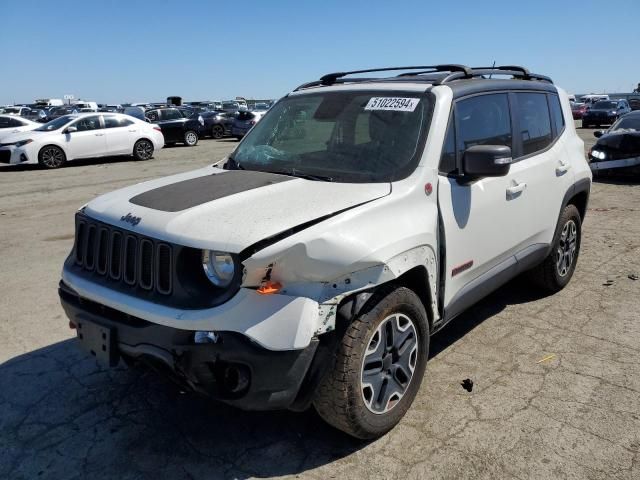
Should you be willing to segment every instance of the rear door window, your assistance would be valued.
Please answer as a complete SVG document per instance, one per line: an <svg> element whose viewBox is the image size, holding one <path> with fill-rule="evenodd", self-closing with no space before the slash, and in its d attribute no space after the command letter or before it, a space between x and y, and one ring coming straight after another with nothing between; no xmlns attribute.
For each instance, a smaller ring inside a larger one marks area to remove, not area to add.
<svg viewBox="0 0 640 480"><path fill-rule="evenodd" d="M546 94L542 93L515 93L517 101L516 110L515 114L518 122L519 134L518 136L522 147L522 155L525 156L544 149L552 143L553 139L549 109L547 102Z"/></svg>

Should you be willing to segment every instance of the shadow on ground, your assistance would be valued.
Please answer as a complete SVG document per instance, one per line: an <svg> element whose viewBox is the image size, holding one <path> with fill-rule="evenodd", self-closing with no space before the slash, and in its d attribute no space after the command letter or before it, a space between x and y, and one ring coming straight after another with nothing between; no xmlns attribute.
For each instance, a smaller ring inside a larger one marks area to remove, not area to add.
<svg viewBox="0 0 640 480"><path fill-rule="evenodd" d="M75 347L75 340L68 340L13 358L0 366L0 478L173 478L238 478L276 476L302 473L354 453L367 445L330 428L312 411L304 413L280 412L242 412L191 393L186 393L151 372L140 372L119 368L109 370L101 369ZM527 302L540 297L516 281L485 300L447 327L433 338L432 357L437 355L485 320L510 304Z"/></svg>

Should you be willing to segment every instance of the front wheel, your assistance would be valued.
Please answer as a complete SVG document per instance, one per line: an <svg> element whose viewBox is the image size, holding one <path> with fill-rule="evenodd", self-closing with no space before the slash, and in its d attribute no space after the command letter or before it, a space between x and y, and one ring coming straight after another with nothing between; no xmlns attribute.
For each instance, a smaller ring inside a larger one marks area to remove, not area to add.
<svg viewBox="0 0 640 480"><path fill-rule="evenodd" d="M560 217L554 237L551 251L542 263L531 271L533 281L543 289L552 292L556 292L564 288L569 282L575 270L580 249L581 239L581 217L576 207L571 204L566 206Z"/></svg>
<svg viewBox="0 0 640 480"><path fill-rule="evenodd" d="M420 387L427 363L429 343L429 326L426 312L420 300L414 292L404 287L396 286L386 286L377 291L364 308L362 313L349 325L339 345L331 368L320 383L313 402L316 410L323 419L333 426L357 438L366 439L377 438L392 429L402 418L412 403Z"/></svg>
<svg viewBox="0 0 640 480"><path fill-rule="evenodd" d="M44 167L49 169L53 169L58 168L64 165L66 161L66 156L63 150L58 147L53 145L49 145L41 149L38 155L38 161L40 165Z"/></svg>
<svg viewBox="0 0 640 480"><path fill-rule="evenodd" d="M190 130L184 133L184 143L188 146L195 146L198 142L198 136L196 132L192 130Z"/></svg>
<svg viewBox="0 0 640 480"><path fill-rule="evenodd" d="M224 135L224 128L220 125L214 125L212 128L212 138L215 139L221 139Z"/></svg>
<svg viewBox="0 0 640 480"><path fill-rule="evenodd" d="M152 143L149 140L143 139L137 141L134 146L133 155L136 160L147 160L152 158L154 152L154 148Z"/></svg>

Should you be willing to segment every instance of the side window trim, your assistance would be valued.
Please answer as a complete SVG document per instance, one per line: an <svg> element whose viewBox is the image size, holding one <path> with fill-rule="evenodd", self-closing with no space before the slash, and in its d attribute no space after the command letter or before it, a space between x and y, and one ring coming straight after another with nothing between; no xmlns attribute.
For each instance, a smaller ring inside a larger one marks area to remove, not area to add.
<svg viewBox="0 0 640 480"><path fill-rule="evenodd" d="M452 104L443 142L440 158L438 165L438 173L441 175L453 177L458 177L461 170L461 156L459 157L457 149L457 138L455 118L455 101ZM449 133L453 133L453 144L454 148L453 150L455 162L455 172L446 172L442 170L442 164Z"/></svg>

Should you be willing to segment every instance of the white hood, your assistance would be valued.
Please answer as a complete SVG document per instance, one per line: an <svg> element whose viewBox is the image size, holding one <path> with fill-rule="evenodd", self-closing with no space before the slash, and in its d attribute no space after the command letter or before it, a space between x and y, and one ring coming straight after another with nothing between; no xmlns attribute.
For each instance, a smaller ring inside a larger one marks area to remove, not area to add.
<svg viewBox="0 0 640 480"><path fill-rule="evenodd" d="M98 220L151 237L186 246L237 253L260 241L306 223L388 195L392 189L390 183L362 184L325 182L246 171L227 171L212 167L207 168L142 183L106 194L90 202L84 210L87 215Z"/></svg>
<svg viewBox="0 0 640 480"><path fill-rule="evenodd" d="M45 133L50 133L48 132L36 131L30 130L32 131L26 131L15 133L11 133L7 135L3 134L1 129L0 132L0 138L2 138L2 143L15 143L19 141L28 139L33 138L38 135Z"/></svg>

